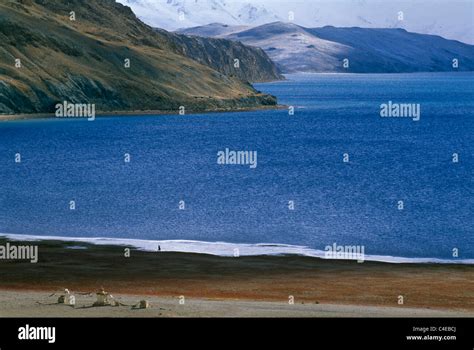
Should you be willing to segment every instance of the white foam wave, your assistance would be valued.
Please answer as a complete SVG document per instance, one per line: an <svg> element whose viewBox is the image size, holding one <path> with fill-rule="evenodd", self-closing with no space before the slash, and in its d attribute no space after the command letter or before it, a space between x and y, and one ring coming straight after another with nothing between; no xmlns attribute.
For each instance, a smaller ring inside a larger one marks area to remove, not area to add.
<svg viewBox="0 0 474 350"><path fill-rule="evenodd" d="M69 242L80 242L98 245L107 245L130 246L143 251L157 251L159 246L162 252L176 252L206 254L227 257L235 256L236 252L240 256L286 255L294 255L312 257L326 259L324 251L302 246L283 244L264 243L256 244L247 244L220 242L210 242L187 240L150 240L100 237L76 237L46 236L11 234L0 234L0 237L4 237L16 241L30 241L57 240ZM391 263L417 263L462 264L474 264L474 259L450 259L428 258L413 258L389 256L377 255L365 255L364 260Z"/></svg>

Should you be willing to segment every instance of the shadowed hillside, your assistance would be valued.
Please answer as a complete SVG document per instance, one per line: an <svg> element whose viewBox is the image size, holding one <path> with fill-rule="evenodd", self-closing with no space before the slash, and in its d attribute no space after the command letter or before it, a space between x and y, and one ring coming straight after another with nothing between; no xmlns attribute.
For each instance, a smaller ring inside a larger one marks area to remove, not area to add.
<svg viewBox="0 0 474 350"><path fill-rule="evenodd" d="M157 28L158 32L168 38L170 42L175 43L176 50L181 53L224 74L233 77L235 76L244 81L259 82L263 82L282 79L278 69L268 56L262 49L255 47L247 46L239 42L225 39L206 38L194 36L189 36L171 33ZM239 68L234 68L234 58L239 60Z"/></svg>
<svg viewBox="0 0 474 350"><path fill-rule="evenodd" d="M56 103L66 100L75 103L95 103L98 111L129 110L175 110L182 105L188 110L234 109L277 104L274 97L256 92L246 81L255 78L259 80L270 80L279 78L276 68L261 50L252 49L238 44L239 51L229 49L229 54L241 52L246 60L268 65L260 68L262 72L257 78L249 69L249 75L245 75L245 65L241 64L242 72L230 75L231 68L216 67L208 62L199 63L191 58L175 35L157 31L139 21L130 9L111 0L9 0L0 2L0 113L25 113L52 112ZM220 52L222 65L233 64L234 57L224 58L227 54ZM70 19L71 11L75 12L75 22ZM21 67L14 66L17 59L21 60ZM126 59L130 59L130 68L125 67Z"/></svg>

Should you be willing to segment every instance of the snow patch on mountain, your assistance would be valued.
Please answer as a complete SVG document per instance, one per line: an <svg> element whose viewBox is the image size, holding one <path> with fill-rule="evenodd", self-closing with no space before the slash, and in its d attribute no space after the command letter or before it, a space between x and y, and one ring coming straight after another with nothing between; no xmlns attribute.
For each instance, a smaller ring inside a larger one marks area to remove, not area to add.
<svg viewBox="0 0 474 350"><path fill-rule="evenodd" d="M173 30L217 22L233 25L245 24L258 25L279 20L281 19L270 11L263 5L253 4L247 1L209 0L117 0L118 2L131 7L138 17L143 21L149 25L169 30Z"/></svg>
<svg viewBox="0 0 474 350"><path fill-rule="evenodd" d="M381 0L342 0L338 1L328 0L317 1L313 0L116 0L122 4L130 6L140 19L152 26L170 30L200 26L212 23L221 23L229 25L247 25L256 26L277 21L290 22L310 28L325 26L329 25L339 27L396 28L402 28L412 32L439 35L449 39L453 39L474 44L474 1L470 0L412 0L408 1L400 0L389 1Z"/></svg>

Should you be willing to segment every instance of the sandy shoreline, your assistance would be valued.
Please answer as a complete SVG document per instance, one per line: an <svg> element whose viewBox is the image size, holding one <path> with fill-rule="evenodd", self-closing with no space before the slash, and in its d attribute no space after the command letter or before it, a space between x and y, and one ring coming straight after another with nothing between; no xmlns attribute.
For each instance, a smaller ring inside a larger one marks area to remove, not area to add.
<svg viewBox="0 0 474 350"><path fill-rule="evenodd" d="M169 315L173 317L179 295L202 304L204 309L182 309L178 316L223 316L223 310L229 310L224 316L264 316L274 313L284 316L342 315L355 316L408 316L427 315L474 316L474 265L428 264L396 264L326 260L299 256L222 257L199 254L160 252L145 252L132 249L130 257L124 257L124 246L98 246L78 242L42 241L31 243L39 245L39 261L35 264L25 261L13 261L1 260L0 300L4 301L0 314L8 317L23 314L42 316L57 315L58 305L46 307L35 302L55 302L55 298L47 298L50 294L66 288L76 292L96 293L101 287L116 296L136 300L140 298L152 299L159 305L174 305ZM103 315L120 315L133 316L136 310L107 308L101 308ZM94 298L89 298L83 304L93 304ZM398 304L399 295L403 296L403 305ZM81 312L64 316L83 316ZM294 305L289 304L290 297L294 297ZM85 316L95 314L86 310ZM5 244L5 239L0 239L0 244Z"/></svg>
<svg viewBox="0 0 474 350"><path fill-rule="evenodd" d="M48 293L32 291L0 291L0 317L141 317L282 317L474 317L474 312L468 312L426 309L420 308L401 308L393 307L350 305L318 304L298 303L291 305L285 302L257 301L220 299L208 299L188 298L181 304L179 297L168 297L146 296L145 299L150 303L149 308L145 309L134 308L130 306L145 298L141 295L132 295L124 294L115 296L124 306L114 306L92 307L95 297L77 295L75 307L55 303L57 296L49 297Z"/></svg>

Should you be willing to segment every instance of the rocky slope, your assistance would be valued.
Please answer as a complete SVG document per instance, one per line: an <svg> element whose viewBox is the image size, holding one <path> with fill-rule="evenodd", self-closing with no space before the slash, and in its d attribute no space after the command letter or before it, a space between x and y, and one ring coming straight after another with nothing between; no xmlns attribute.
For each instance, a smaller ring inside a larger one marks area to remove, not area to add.
<svg viewBox="0 0 474 350"><path fill-rule="evenodd" d="M271 80L279 77L274 65L260 50L247 49L241 44L220 42L208 48L213 51L205 55L202 50L209 47L201 41L199 49L189 44L182 46L187 39L162 31L157 31L138 20L130 9L112 0L9 0L0 2L0 113L26 113L53 112L55 104L66 100L73 103L95 103L97 111L130 110L175 110L182 106L189 110L235 109L277 104L273 96L258 93L246 80ZM241 63L242 72L232 73L234 54L244 58ZM209 62L206 58L217 53L219 58ZM243 68L248 64L257 65L248 70ZM71 10L75 15L75 21L70 20ZM130 67L126 69L126 59L130 59ZM196 60L192 59L192 52L197 54ZM227 52L219 51L226 48Z"/></svg>
<svg viewBox="0 0 474 350"><path fill-rule="evenodd" d="M173 49L177 52L182 54L214 69L226 75L233 77L237 77L243 81L258 82L262 82L283 79L278 69L265 52L261 48L247 46L237 41L190 36L183 35L172 33L159 29L156 30L174 44ZM235 67L235 63L238 63L238 68Z"/></svg>
<svg viewBox="0 0 474 350"><path fill-rule="evenodd" d="M364 73L391 73L414 72L449 71L474 71L474 46L436 36L408 32L403 29L380 29L352 27L348 28L337 28L328 26L320 28L307 28L289 23L276 22L248 29L242 30L238 27L213 25L185 29L179 32L189 35L208 35L214 37L225 38L263 49L284 73L303 72L341 72ZM458 68L453 69L452 63L453 59L457 59L459 63ZM349 62L349 67L345 68L342 61L347 58Z"/></svg>

